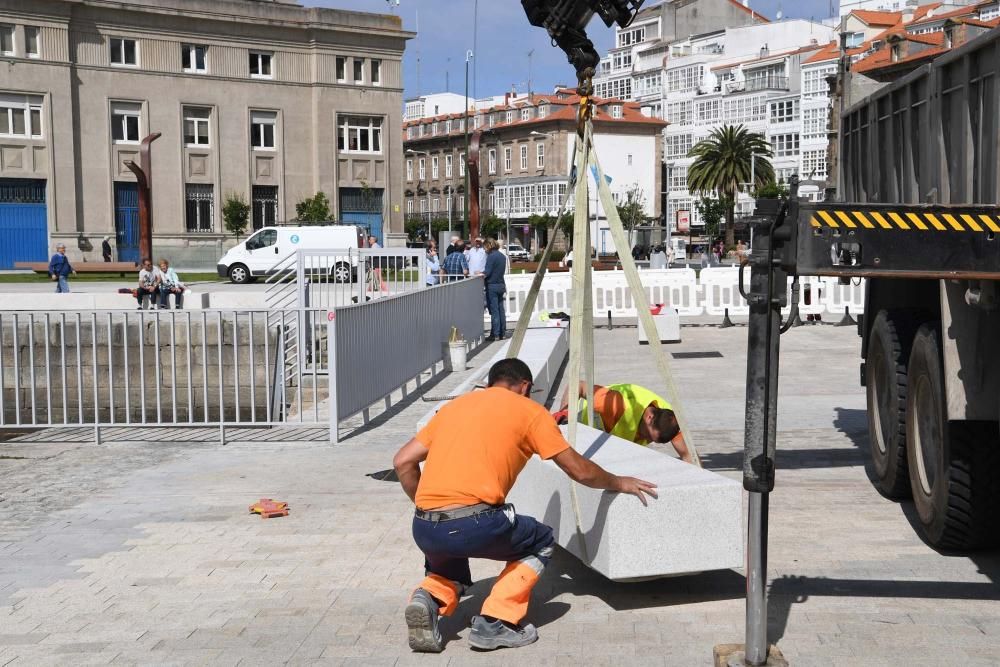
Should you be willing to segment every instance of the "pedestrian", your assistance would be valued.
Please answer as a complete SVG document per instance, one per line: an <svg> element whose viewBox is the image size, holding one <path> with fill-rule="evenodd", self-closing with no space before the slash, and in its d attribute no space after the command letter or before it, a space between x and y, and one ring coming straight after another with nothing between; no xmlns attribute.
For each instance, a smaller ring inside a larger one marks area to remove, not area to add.
<svg viewBox="0 0 1000 667"><path fill-rule="evenodd" d="M507 264L506 257L499 251L499 245L496 240L489 238L484 244L487 255L483 273L485 280L486 303L491 317L491 327L490 334L485 340L489 342L503 339L506 331L505 297L506 287L504 276Z"/></svg>
<svg viewBox="0 0 1000 667"><path fill-rule="evenodd" d="M57 281L56 293L69 293L68 275L76 273L66 255L66 246L61 243L56 246L56 252L49 261L48 272L52 280Z"/></svg>
<svg viewBox="0 0 1000 667"><path fill-rule="evenodd" d="M634 495L646 506L645 494L656 498L655 485L638 479L613 475L575 451L566 441L543 406L529 398L534 384L530 369L523 361L515 358L500 360L489 369L487 389L466 393L443 407L428 424L395 455L393 464L403 490L416 505L411 534L425 557L425 578L411 596L405 611L409 645L413 651L442 652L445 643L438 627L439 615L450 616L456 609L461 593L473 584L469 567L469 557L507 562L481 609L481 615L473 617L469 643L478 650L526 646L539 638L534 625L524 623L532 591L554 551L553 529L528 516L517 514L513 505L506 503L506 496L531 455L552 461L573 480L587 487Z"/></svg>
<svg viewBox="0 0 1000 667"><path fill-rule="evenodd" d="M387 257L381 255L369 257L368 264L372 269L372 278L373 286L380 290L384 291L384 284L382 266L386 261ZM368 245L369 249L381 249L382 247L378 242L377 237L373 235L368 235Z"/></svg>
<svg viewBox="0 0 1000 667"><path fill-rule="evenodd" d="M437 256L437 252L431 240L426 246L426 263L427 267L426 284L432 286L439 284L442 271L440 262Z"/></svg>
<svg viewBox="0 0 1000 667"><path fill-rule="evenodd" d="M102 247L102 254L104 262L109 263L112 261L112 248L110 242L110 236L103 236Z"/></svg>
<svg viewBox="0 0 1000 667"><path fill-rule="evenodd" d="M459 236L451 236L450 243L446 250L446 258L456 251L460 251L464 250L464 245L461 240Z"/></svg>
<svg viewBox="0 0 1000 667"><path fill-rule="evenodd" d="M456 247L446 257L443 263L443 272L448 281L456 281L464 278L469 275L469 267L463 251L463 245L461 240L456 240Z"/></svg>
<svg viewBox="0 0 1000 667"><path fill-rule="evenodd" d="M138 305L138 310L142 310L146 309L146 304L150 304L150 307L155 307L159 300L157 296L158 292L158 272L153 266L151 258L143 258L139 272L138 282L138 286L135 293Z"/></svg>
<svg viewBox="0 0 1000 667"><path fill-rule="evenodd" d="M158 287L160 295L159 309L169 309L169 298L172 293L175 298L175 309L182 309L183 305L183 298L185 287L174 269L170 268L169 263L164 257L159 261L159 269L157 273Z"/></svg>
<svg viewBox="0 0 1000 667"><path fill-rule="evenodd" d="M484 247L484 241L482 237L477 237L474 242L468 250L467 257L469 267L470 275L481 275L485 270L487 255L486 249Z"/></svg>

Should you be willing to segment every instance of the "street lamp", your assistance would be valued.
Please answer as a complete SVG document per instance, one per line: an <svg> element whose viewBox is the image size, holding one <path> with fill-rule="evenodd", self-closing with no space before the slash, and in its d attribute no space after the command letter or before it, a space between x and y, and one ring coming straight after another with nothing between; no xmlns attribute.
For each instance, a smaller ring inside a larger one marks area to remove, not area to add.
<svg viewBox="0 0 1000 667"><path fill-rule="evenodd" d="M463 159L466 163L469 159L469 139L470 135L469 128L469 71L470 61L474 58L474 54L472 50L467 50L465 62L465 95L464 104L465 108L464 113L465 151ZM462 168L464 175L464 189L463 214L465 219L463 222L463 238L468 235L469 201L469 180L468 165L463 163Z"/></svg>
<svg viewBox="0 0 1000 667"><path fill-rule="evenodd" d="M428 240L433 239L433 235L431 223L430 189L428 186L426 191L427 213L427 236ZM410 148L406 149L406 153L423 155L429 157L430 157L430 153L426 151L421 151ZM422 179L418 178L418 185ZM429 187L429 182L427 184Z"/></svg>

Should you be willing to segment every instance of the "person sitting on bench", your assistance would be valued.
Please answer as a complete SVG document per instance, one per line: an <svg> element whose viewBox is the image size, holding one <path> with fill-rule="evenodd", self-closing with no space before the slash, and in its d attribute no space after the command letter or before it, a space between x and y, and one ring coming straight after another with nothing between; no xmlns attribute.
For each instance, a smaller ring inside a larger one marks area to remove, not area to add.
<svg viewBox="0 0 1000 667"><path fill-rule="evenodd" d="M175 270L169 267L169 262L165 259L161 259L159 263L159 269L158 274L160 298L159 309L169 309L169 297L172 293L175 298L175 309L182 309L183 305L183 298L185 287L179 278Z"/></svg>

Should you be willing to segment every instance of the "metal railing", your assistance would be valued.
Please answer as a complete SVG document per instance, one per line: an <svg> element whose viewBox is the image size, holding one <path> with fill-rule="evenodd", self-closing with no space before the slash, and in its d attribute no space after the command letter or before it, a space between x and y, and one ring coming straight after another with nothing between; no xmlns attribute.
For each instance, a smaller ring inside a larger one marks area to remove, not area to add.
<svg viewBox="0 0 1000 667"><path fill-rule="evenodd" d="M318 362L290 382L275 370L286 356L282 333L301 328L301 319L326 314L305 309L286 311L102 311L53 313L0 311L0 426L6 429L28 429L46 426L92 426L99 443L102 426L218 426L224 442L226 426L302 424L321 422L318 407L328 394L325 366L325 331L311 340L309 351Z"/></svg>
<svg viewBox="0 0 1000 667"><path fill-rule="evenodd" d="M789 81L788 77L780 76L765 76L763 77L753 77L737 82L729 82L725 84L726 93L750 92L766 90L789 90Z"/></svg>
<svg viewBox="0 0 1000 667"><path fill-rule="evenodd" d="M483 338L484 284L480 276L361 304L339 308L328 315L327 342L333 393L329 402L331 441L337 442L339 422L368 408L425 371L443 361L451 328L456 327L469 346Z"/></svg>

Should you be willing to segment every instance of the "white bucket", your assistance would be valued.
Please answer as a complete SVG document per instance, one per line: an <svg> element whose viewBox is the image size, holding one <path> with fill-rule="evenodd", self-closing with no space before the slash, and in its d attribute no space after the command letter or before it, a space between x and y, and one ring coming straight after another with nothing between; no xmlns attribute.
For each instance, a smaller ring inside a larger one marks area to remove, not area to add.
<svg viewBox="0 0 1000 667"><path fill-rule="evenodd" d="M465 341L447 342L447 353L445 356L445 364L446 370L450 372L463 371L466 369L467 361L467 349Z"/></svg>

